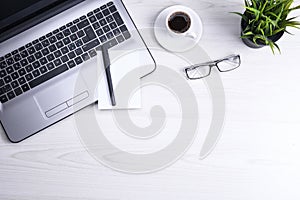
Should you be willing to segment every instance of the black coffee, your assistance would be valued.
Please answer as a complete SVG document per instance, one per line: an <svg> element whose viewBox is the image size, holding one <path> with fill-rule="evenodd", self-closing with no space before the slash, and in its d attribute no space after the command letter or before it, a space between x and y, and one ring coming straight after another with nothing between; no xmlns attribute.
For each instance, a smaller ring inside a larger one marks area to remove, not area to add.
<svg viewBox="0 0 300 200"><path fill-rule="evenodd" d="M168 25L170 29L177 33L183 33L187 31L190 27L191 25L191 20L189 16L186 13L182 12L177 12L173 14L172 14L169 19L168 21Z"/></svg>

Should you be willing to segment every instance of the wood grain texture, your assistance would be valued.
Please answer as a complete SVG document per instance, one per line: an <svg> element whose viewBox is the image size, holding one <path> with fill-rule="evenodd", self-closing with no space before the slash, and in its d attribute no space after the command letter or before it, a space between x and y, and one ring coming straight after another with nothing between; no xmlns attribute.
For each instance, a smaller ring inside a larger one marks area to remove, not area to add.
<svg viewBox="0 0 300 200"><path fill-rule="evenodd" d="M226 120L222 137L213 153L203 161L198 159L201 146L210 122L211 112L210 98L202 81L190 83L193 88L198 99L201 112L199 118L201 125L198 136L188 152L177 162L173 165L156 173L140 175L133 175L116 172L100 164L85 150L77 133L74 118L70 117L62 121L19 144L10 144L1 128L0 135L0 200L8 199L29 200L35 199L48 200L52 199L67 200L85 199L92 200L166 199L225 200L261 200L265 199L280 200L300 200L300 192L298 188L300 184L300 133L300 97L299 93L300 77L299 57L300 49L300 31L292 30L295 36L284 35L279 44L282 49L282 54L273 56L268 48L253 50L246 47L239 38L239 27L240 19L228 12L233 11L242 11L243 0L188 0L184 1L178 0L123 0L139 28L148 28L153 26L156 16L166 7L177 4L182 4L193 8L202 18L204 25L204 34L200 44L212 59L217 59L232 53L239 53L242 57L242 64L241 68L230 73L222 74L223 83L225 88L227 105ZM124 142L123 137L113 134L115 126L106 132L112 136L112 140L125 148L130 149L135 141L131 143ZM150 87L143 92L147 100L146 105L152 106L151 102L159 98L154 89ZM135 120L149 120L148 106L144 110L133 113ZM143 151L152 151L169 143L166 139L161 139L153 149L148 144ZM104 125L110 123L109 112L103 112L99 117ZM170 113L171 117L177 117L175 111ZM94 109L93 106L86 109Z"/></svg>

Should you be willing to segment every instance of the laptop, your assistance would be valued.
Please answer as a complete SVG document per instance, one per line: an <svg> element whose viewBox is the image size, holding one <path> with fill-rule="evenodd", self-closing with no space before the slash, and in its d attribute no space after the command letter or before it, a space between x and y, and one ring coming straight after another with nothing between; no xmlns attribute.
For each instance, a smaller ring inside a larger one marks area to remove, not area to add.
<svg viewBox="0 0 300 200"><path fill-rule="evenodd" d="M87 106L101 100L96 93L97 78L95 75L98 67L103 67L97 65L97 54L103 45L110 49L120 48L126 51L133 48L142 47L143 53L138 54L144 58L138 60L147 60L148 68L144 70L144 75L155 70L155 62L153 58L121 0L33 0L27 1L12 0L1 3L0 11L0 118L3 129L11 142L17 143L31 136Z"/></svg>

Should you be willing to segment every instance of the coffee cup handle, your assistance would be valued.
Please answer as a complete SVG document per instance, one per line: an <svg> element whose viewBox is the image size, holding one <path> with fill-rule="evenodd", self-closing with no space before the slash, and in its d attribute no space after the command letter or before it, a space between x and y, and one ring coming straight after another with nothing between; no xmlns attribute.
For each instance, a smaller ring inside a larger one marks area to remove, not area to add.
<svg viewBox="0 0 300 200"><path fill-rule="evenodd" d="M197 34L194 32L190 32L189 34L188 32L186 36L192 39L196 39L197 38Z"/></svg>

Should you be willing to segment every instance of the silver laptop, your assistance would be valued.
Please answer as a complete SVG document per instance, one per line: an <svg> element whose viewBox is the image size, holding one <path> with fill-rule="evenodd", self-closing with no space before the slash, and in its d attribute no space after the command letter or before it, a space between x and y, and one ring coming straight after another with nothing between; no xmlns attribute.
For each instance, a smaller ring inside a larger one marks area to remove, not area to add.
<svg viewBox="0 0 300 200"><path fill-rule="evenodd" d="M149 73L155 69L155 62L134 24L121 0L36 0L26 1L10 0L3 3L0 9L0 109L0 120L6 134L11 142L19 142L29 137L60 120L89 105L98 101L96 89L97 79L95 75L98 68L96 58L97 52L104 45L110 49L120 48L126 51L142 46L148 53L141 53L145 58L139 60L150 60L151 64L144 72Z"/></svg>

